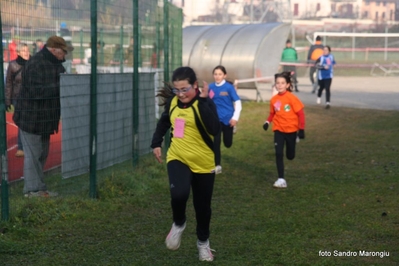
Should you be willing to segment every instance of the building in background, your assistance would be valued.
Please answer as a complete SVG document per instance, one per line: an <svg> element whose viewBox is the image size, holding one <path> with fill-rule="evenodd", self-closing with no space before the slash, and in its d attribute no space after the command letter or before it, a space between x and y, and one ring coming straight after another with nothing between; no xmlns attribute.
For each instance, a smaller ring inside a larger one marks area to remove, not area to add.
<svg viewBox="0 0 399 266"><path fill-rule="evenodd" d="M334 18L341 18L356 19L360 19L362 18L361 9L363 1L364 0L331 0L331 17Z"/></svg>
<svg viewBox="0 0 399 266"><path fill-rule="evenodd" d="M326 17L330 17L331 13L331 1L329 0L292 0L291 3L292 15L294 19L309 19L313 18L314 19Z"/></svg>
<svg viewBox="0 0 399 266"><path fill-rule="evenodd" d="M341 18L364 19L370 19L378 23L389 21L395 21L399 19L395 13L398 13L399 9L399 0L380 0L376 1L368 0L331 0L331 16L335 18Z"/></svg>
<svg viewBox="0 0 399 266"><path fill-rule="evenodd" d="M284 20L291 20L292 18L290 4L290 0L200 0L171 0L171 3L183 9L184 21L184 26L194 25L225 24L238 24L249 23L272 22L280 22Z"/></svg>
<svg viewBox="0 0 399 266"><path fill-rule="evenodd" d="M169 0L175 5L183 9L184 19L184 26L194 25L260 23L269 22L299 20L319 20L324 18L355 19L361 19L372 20L376 23L399 21L399 0L295 0L196 0Z"/></svg>
<svg viewBox="0 0 399 266"><path fill-rule="evenodd" d="M381 0L377 1L363 0L361 8L361 18L366 19L371 19L375 21L380 23L388 21L398 21L399 19L397 15L399 11L399 1L393 0Z"/></svg>

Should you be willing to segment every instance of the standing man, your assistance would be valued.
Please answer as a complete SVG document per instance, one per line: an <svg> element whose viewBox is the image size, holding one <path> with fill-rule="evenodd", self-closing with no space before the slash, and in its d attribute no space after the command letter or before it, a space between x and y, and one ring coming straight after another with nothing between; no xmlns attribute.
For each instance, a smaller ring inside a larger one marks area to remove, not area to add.
<svg viewBox="0 0 399 266"><path fill-rule="evenodd" d="M292 42L288 39L286 42L286 46L284 50L283 51L281 59L282 62L289 62L293 63L297 62L298 58L297 52L295 48L292 47ZM291 75L293 80L292 80L295 90L295 92L299 92L297 84L297 80L296 67L295 65L284 65L283 67L283 71L286 72L290 72Z"/></svg>
<svg viewBox="0 0 399 266"><path fill-rule="evenodd" d="M72 47L68 46L62 37L52 36L47 41L45 46L25 64L25 67L22 73L22 84L19 96L16 105L13 117L14 122L21 129L21 139L24 149L24 185L23 192L26 197L46 197L57 196L58 194L53 192L49 192L44 181L44 174L43 169L48 156L50 141L50 135L58 132L58 126L60 118L60 74L65 73L65 69L62 64L65 60L65 55L72 51Z"/></svg>
<svg viewBox="0 0 399 266"><path fill-rule="evenodd" d="M314 75L316 71L316 67L315 64L316 62L323 54L324 45L322 44L320 35L316 37L316 42L312 45L310 47L308 53L307 59L307 63L312 65L309 70L309 77L313 88L312 93L315 93L318 86L317 80L315 83Z"/></svg>

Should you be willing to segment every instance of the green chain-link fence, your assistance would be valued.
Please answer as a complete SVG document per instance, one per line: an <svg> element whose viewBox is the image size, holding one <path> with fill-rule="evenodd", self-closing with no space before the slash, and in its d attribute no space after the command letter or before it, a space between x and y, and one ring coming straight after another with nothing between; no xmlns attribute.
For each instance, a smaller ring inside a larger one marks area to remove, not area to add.
<svg viewBox="0 0 399 266"><path fill-rule="evenodd" d="M51 135L49 153L44 168L46 185L49 190L56 191L62 195L85 193L93 198L97 197L97 184L107 176L106 171L101 171L121 162L136 165L140 156L149 153L151 137L155 127L158 113L156 105L155 92L162 85L162 81L168 81L172 71L182 63L182 11L165 0L102 0L98 1L64 0L2 0L1 5L1 45L3 52L0 56L3 63L1 71L0 92L1 98L0 103L2 114L0 118L0 143L2 179L1 190L2 220L8 220L13 210L13 204L23 199L24 183L24 157L16 152L20 149L29 154L30 147L18 147L18 128L13 119L15 100L8 92L16 87L15 83L21 82L22 78L18 72L14 78L10 67L15 59L15 49L22 50L21 44L26 44L29 49L31 58L42 49L48 38L54 35L61 36L74 47L73 52L68 53L63 64L68 74L60 74L59 87L59 100L61 116L58 133ZM48 100L45 95L34 95L44 101ZM12 106L6 103L12 100ZM25 172L29 171L25 165Z"/></svg>

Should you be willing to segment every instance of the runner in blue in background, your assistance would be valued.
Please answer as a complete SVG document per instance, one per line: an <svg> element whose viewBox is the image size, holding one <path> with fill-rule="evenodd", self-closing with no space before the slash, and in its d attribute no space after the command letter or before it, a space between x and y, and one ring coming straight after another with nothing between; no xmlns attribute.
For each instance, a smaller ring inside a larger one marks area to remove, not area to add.
<svg viewBox="0 0 399 266"><path fill-rule="evenodd" d="M226 148L232 147L234 129L239 119L240 113L242 109L241 101L232 83L226 81L227 73L224 66L218 65L213 70L213 75L215 82L209 85L209 96L214 102L217 108L217 111L221 125L221 132L215 136L214 142L215 162L216 167L214 172L218 174L222 173L221 158L221 139L223 133L223 142Z"/></svg>
<svg viewBox="0 0 399 266"><path fill-rule="evenodd" d="M323 55L316 61L316 65L318 69L318 75L319 89L317 95L317 104L321 104L321 96L324 89L326 90L326 109L330 109L330 96L331 98L330 88L332 83L333 73L333 67L336 63L334 56L331 54L331 50L330 46L326 45L323 50Z"/></svg>

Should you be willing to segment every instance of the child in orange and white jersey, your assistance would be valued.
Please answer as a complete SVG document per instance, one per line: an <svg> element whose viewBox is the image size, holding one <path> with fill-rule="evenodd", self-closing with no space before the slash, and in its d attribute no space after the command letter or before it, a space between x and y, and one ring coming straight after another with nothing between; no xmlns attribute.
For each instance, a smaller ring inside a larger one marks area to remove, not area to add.
<svg viewBox="0 0 399 266"><path fill-rule="evenodd" d="M276 163L278 175L278 179L273 186L277 188L286 188L287 184L284 175L284 163L283 159L284 155L284 145L286 145L286 158L290 160L295 159L295 152L297 135L301 139L305 139L304 127L305 129L305 124L304 105L292 92L291 72L284 72L275 74L275 88L279 92L270 99L270 112L269 116L263 125L263 129L267 130L271 121L273 124L272 129L274 133L274 138L276 158Z"/></svg>

